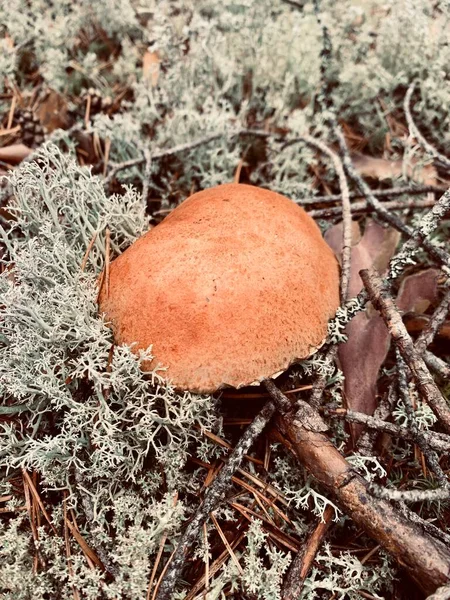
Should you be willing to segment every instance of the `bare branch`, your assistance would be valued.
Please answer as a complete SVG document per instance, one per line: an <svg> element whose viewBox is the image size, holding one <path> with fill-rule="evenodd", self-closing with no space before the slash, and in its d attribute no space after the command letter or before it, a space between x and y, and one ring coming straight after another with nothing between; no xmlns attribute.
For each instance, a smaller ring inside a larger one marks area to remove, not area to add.
<svg viewBox="0 0 450 600"><path fill-rule="evenodd" d="M422 529L409 521L386 500L372 496L368 489L368 484L354 469L339 452L325 434L310 427L311 418L307 427L302 420L302 414L294 413L278 419L277 424L289 443L299 461L334 498L345 513L349 516L395 558L426 593L432 593L438 586L447 584L450 579L449 570L450 552L446 545L424 533Z"/></svg>
<svg viewBox="0 0 450 600"><path fill-rule="evenodd" d="M372 494L378 498L382 498L394 501L414 502L435 501L440 501L450 499L450 489L446 488L433 489L429 490L409 490L405 491L395 490L373 485L371 485L370 490Z"/></svg>
<svg viewBox="0 0 450 600"><path fill-rule="evenodd" d="M203 500L182 535L159 588L156 600L171 600L177 582L181 576L184 564L189 552L198 538L201 528L208 518L210 513L222 502L226 501L226 494L230 487L232 476L240 466L244 457L254 442L271 419L275 411L275 403L269 400L246 430L231 453L226 463L211 485L207 489Z"/></svg>
<svg viewBox="0 0 450 600"><path fill-rule="evenodd" d="M404 99L404 110L410 134L417 139L419 143L425 150L429 154L440 161L441 163L446 169L450 169L450 160L446 156L442 154L430 143L429 143L421 133L415 123L411 111L411 99L415 86L415 82L411 82Z"/></svg>
<svg viewBox="0 0 450 600"><path fill-rule="evenodd" d="M437 387L427 368L425 363L415 348L412 340L408 333L397 308L383 284L382 280L375 269L359 271L370 298L374 305L379 311L385 321L391 335L401 354L411 371L416 381L419 392L433 409L444 428L450 432L450 409L446 401Z"/></svg>

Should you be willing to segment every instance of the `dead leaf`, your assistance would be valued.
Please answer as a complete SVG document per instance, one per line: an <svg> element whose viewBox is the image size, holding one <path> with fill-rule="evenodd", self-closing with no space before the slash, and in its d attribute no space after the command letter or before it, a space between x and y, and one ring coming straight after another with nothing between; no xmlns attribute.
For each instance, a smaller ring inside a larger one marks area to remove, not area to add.
<svg viewBox="0 0 450 600"><path fill-rule="evenodd" d="M393 179L403 175L403 160L392 161L360 154L356 154L352 159L356 169L362 176L378 180ZM437 185L437 171L433 165L421 166L417 160L412 159L406 170L407 177L415 181L427 185Z"/></svg>
<svg viewBox="0 0 450 600"><path fill-rule="evenodd" d="M377 311L369 304L366 310L350 321L346 328L348 341L339 347L338 356L345 379L344 389L347 407L358 412L372 415L376 407L377 383L380 369L386 358L390 343L389 331ZM399 233L390 228L386 229L374 221L368 221L363 237L352 248L352 260L350 278L350 296L355 296L363 287L358 271L374 266L380 273L384 272L397 247L400 237ZM417 313L424 312L437 297L439 273L438 269L427 269L404 278L397 297L397 305L401 312L413 311ZM325 239L336 254L340 255L342 239L342 222L326 231ZM363 427L352 425L351 430L355 440L359 435ZM357 232L354 232L354 239L357 239Z"/></svg>
<svg viewBox="0 0 450 600"><path fill-rule="evenodd" d="M418 336L428 325L431 319L429 315L418 314L413 312L408 312L405 316L403 320L410 335ZM436 335L436 341L446 342L450 342L450 320L445 320L439 329Z"/></svg>
<svg viewBox="0 0 450 600"><path fill-rule="evenodd" d="M357 295L364 285L359 275L359 271L374 266L380 271L384 271L388 264L396 249L400 239L400 234L391 228L385 228L372 220L368 220L365 229L363 237L357 220L352 222L352 241L351 270L349 292L349 296L353 296ZM328 244L340 259L342 240L342 222L328 229L324 237Z"/></svg>
<svg viewBox="0 0 450 600"><path fill-rule="evenodd" d="M404 278L401 284L397 298L397 305L401 312L407 312L424 313L429 307L432 302L436 299L438 292L438 282L440 275L440 270L430 268L410 275Z"/></svg>
<svg viewBox="0 0 450 600"><path fill-rule="evenodd" d="M160 59L158 53L147 50L143 57L143 78L151 83L152 87L156 87L158 83L159 76L160 70Z"/></svg>
<svg viewBox="0 0 450 600"><path fill-rule="evenodd" d="M384 322L378 313L373 314L367 310L354 317L346 327L348 341L339 347L338 356L345 379L344 392L348 409L373 415L376 405L377 382L380 368L384 361L389 348L389 334ZM351 254L351 269L349 291L351 297L357 295L363 285L358 271L375 265L379 271L384 271L398 244L399 235L395 230L384 228L374 221L368 221L364 233L359 242L353 246ZM342 222L327 231L325 238L336 254L341 254ZM359 425L351 424L350 429L355 440L363 428Z"/></svg>
<svg viewBox="0 0 450 600"><path fill-rule="evenodd" d="M0 160L6 163L11 164L17 164L26 158L32 153L32 149L27 146L23 144L19 143L20 144L14 144L0 148Z"/></svg>
<svg viewBox="0 0 450 600"><path fill-rule="evenodd" d="M345 377L344 392L348 409L372 415L376 407L377 383L380 369L386 358L390 343L390 336L382 318L369 304L365 311L355 316L345 329L349 340L339 347L338 355L341 367ZM361 240L353 246L350 282L350 295L354 297L362 288L362 282L359 275L360 270L375 266L381 273L386 270L390 258L394 255L399 239L399 233L389 228L385 229L374 221L369 221ZM428 269L403 278L397 299L397 305L402 312L424 312L437 296L437 285L440 271L434 269ZM326 232L325 239L338 256L341 252L342 224L340 223ZM358 424L350 427L354 440L358 437L362 429Z"/></svg>
<svg viewBox="0 0 450 600"><path fill-rule="evenodd" d="M36 111L36 113L43 127L50 133L59 128L63 129L67 129L69 125L68 106L67 101L64 96L53 90L49 89L42 98Z"/></svg>

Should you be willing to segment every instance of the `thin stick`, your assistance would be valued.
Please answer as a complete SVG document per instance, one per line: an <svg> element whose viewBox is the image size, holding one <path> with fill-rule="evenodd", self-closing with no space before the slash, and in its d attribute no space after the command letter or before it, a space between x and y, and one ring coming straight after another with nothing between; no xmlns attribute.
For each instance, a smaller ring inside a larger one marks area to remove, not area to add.
<svg viewBox="0 0 450 600"><path fill-rule="evenodd" d="M91 105L92 99L90 94L88 93L87 97L85 113L84 122L86 130L87 129L89 129L90 121L90 115Z"/></svg>
<svg viewBox="0 0 450 600"><path fill-rule="evenodd" d="M450 366L441 359L430 352L426 350L423 356L426 365L441 377L445 381L450 379Z"/></svg>
<svg viewBox="0 0 450 600"><path fill-rule="evenodd" d="M8 119L6 129L9 130L12 128L12 124L14 116L14 114L16 106L17 99L15 94L14 93L12 100L10 110L8 115Z"/></svg>
<svg viewBox="0 0 450 600"><path fill-rule="evenodd" d="M418 337L415 343L415 347L419 354L423 354L429 345L431 344L439 329L444 322L450 310L450 287L449 287L443 297L439 305L434 312L432 317L425 328Z"/></svg>
<svg viewBox="0 0 450 600"><path fill-rule="evenodd" d="M341 208L343 223L342 252L342 263L340 287L341 304L347 299L350 275L351 259L352 225L352 208L350 202L348 184L343 165L340 157L323 143L310 136L306 135L296 139L306 142L309 145L319 149L324 154L330 158L333 163L334 168L338 176L341 193L341 200L342 204Z"/></svg>
<svg viewBox="0 0 450 600"><path fill-rule="evenodd" d="M210 577L214 576L220 569L229 557L228 551L226 549L213 563L210 568L209 573ZM205 584L205 576L203 575L196 583L190 591L187 596L185 600L193 600L198 592ZM245 536L245 534L240 534L231 544L231 548L234 549L241 543Z"/></svg>
<svg viewBox="0 0 450 600"><path fill-rule="evenodd" d="M156 600L171 600L175 586L181 574L187 554L197 538L200 530L211 512L225 499L226 493L230 486L231 478L240 466L249 449L271 419L275 411L275 404L270 400L258 414L242 436L230 455L227 462L213 482L206 490L204 498L180 539L169 568L163 579Z"/></svg>
<svg viewBox="0 0 450 600"><path fill-rule="evenodd" d="M420 195L427 193L443 193L448 189L447 186L431 185L412 185L406 186L402 186L381 190L371 190L372 195L379 199L382 199L405 195L409 196ZM339 194L332 195L314 196L310 198L303 198L296 201L296 202L303 207L317 204L331 204L341 201L342 196ZM365 198L360 192L350 192L349 197L351 200ZM354 203L351 207L355 207Z"/></svg>
<svg viewBox="0 0 450 600"><path fill-rule="evenodd" d="M429 254L436 260L450 269L450 258L447 252L429 242L427 237L439 223L450 209L450 193L448 189L422 220L421 225L414 230L395 215L387 210L381 202L374 197L369 187L356 170L352 162L347 144L341 128L336 122L333 129L339 144L345 169L350 178L355 182L371 207L375 210L379 217L396 229L410 238L404 245L401 252L394 258L397 269L410 262L411 254L422 244ZM395 276L395 272L390 274L390 278ZM407 262L401 264L402 260Z"/></svg>
<svg viewBox="0 0 450 600"><path fill-rule="evenodd" d="M364 413L356 412L345 408L341 408L334 411L330 409L326 409L326 414L332 418L344 418L347 422L362 424L376 432L383 432L387 433L393 437L403 439L407 441L413 441L412 435L409 429L384 420L376 416L371 416ZM422 433L428 446L438 452L446 452L450 451L450 436L436 432L430 431L423 431ZM370 455L371 452L357 446L361 455Z"/></svg>
<svg viewBox="0 0 450 600"><path fill-rule="evenodd" d="M447 487L448 484L447 479L439 463L439 459L436 453L429 446L425 437L418 427L415 417L415 413L408 389L408 382L405 364L398 348L396 348L397 360L398 387L400 399L403 401L408 418L408 423L411 434L414 441L420 449L427 462L428 466L434 473L441 487Z"/></svg>
<svg viewBox="0 0 450 600"><path fill-rule="evenodd" d="M306 578L311 568L316 555L331 524L334 514L334 510L332 506L327 506L324 512L323 518L317 525L301 549L296 555L290 566L283 585L282 594L282 600L297 600L300 596Z"/></svg>
<svg viewBox="0 0 450 600"><path fill-rule="evenodd" d="M164 548L165 543L167 538L167 533L163 532L160 543L158 551L152 571L148 587L147 594L147 600L150 600L153 584L159 564ZM178 492L175 492L173 502L174 507L176 506L178 499Z"/></svg>
<svg viewBox="0 0 450 600"><path fill-rule="evenodd" d="M64 491L63 506L64 532L64 536L65 544L67 565L69 576L73 580L74 575L71 557L71 551L69 533L67 522L68 520L66 499L67 493ZM79 592L74 583L72 581L71 586L74 600L80 600Z"/></svg>
<svg viewBox="0 0 450 600"><path fill-rule="evenodd" d="M164 548L167 537L167 535L163 533L160 543L158 551L152 571L147 591L147 597L146 595L147 600L150 600L152 594L152 590L154 581L156 574L161 558Z"/></svg>
<svg viewBox="0 0 450 600"><path fill-rule="evenodd" d="M446 430L450 432L450 408L437 387L427 368L425 363L415 348L412 340L408 333L397 308L385 287L382 280L374 268L360 271L360 276L373 303L385 321L391 335L401 354L411 371L415 379L420 393L435 412L441 424Z"/></svg>
<svg viewBox="0 0 450 600"><path fill-rule="evenodd" d="M203 525L203 529L204 541L206 550L205 563L205 588L204 595L205 599L206 599L209 589L209 560L208 539L207 526L205 522Z"/></svg>
<svg viewBox="0 0 450 600"><path fill-rule="evenodd" d="M106 297L109 298L110 280L110 231L108 227L106 227L106 234L105 257L105 279Z"/></svg>
<svg viewBox="0 0 450 600"><path fill-rule="evenodd" d="M399 201L385 202L383 205L389 210L423 210L427 208L431 208L435 203L435 199L430 200L415 200ZM342 216L342 208L339 206L313 210L309 210L308 213L312 218L317 219L335 218ZM367 203L367 200L351 204L352 214L369 214L375 212L374 208Z"/></svg>
<svg viewBox="0 0 450 600"><path fill-rule="evenodd" d="M148 194L149 190L151 173L152 163L152 157L150 152L146 147L144 150L145 166L143 183L142 196L143 201L145 206L147 204Z"/></svg>
<svg viewBox="0 0 450 600"><path fill-rule="evenodd" d="M105 177L107 172L109 160L111 145L111 139L107 137L104 142L105 146L104 159L103 176Z"/></svg>
<svg viewBox="0 0 450 600"><path fill-rule="evenodd" d="M152 155L152 160L157 160L171 156L194 149L202 145L206 145L223 137L224 134L220 133L218 134L213 134L188 143L183 144L158 152L154 152ZM124 169L140 165L145 163L145 157L140 157L142 158L133 159L117 164L112 165L112 170L106 178L104 184L107 185L116 177L117 173Z"/></svg>
<svg viewBox="0 0 450 600"><path fill-rule="evenodd" d="M236 566L238 570L241 575L243 574L243 570L236 556L224 534L213 513L211 512L210 517L224 544L232 560Z"/></svg>
<svg viewBox="0 0 450 600"><path fill-rule="evenodd" d="M411 99L415 86L415 82L411 82L404 99L404 110L409 130L411 136L415 137L419 143L425 150L428 153L435 158L439 160L446 169L450 169L450 159L441 153L430 143L429 143L421 133L415 123L411 111Z"/></svg>
<svg viewBox="0 0 450 600"><path fill-rule="evenodd" d="M450 497L450 488L443 489L443 488L427 490L408 490L406 491L384 488L380 486L372 485L370 489L371 493L378 498L382 498L395 501L413 502L436 501L448 500Z"/></svg>
<svg viewBox="0 0 450 600"><path fill-rule="evenodd" d="M38 569L39 561L42 565L45 569L46 564L44 559L39 548L39 534L33 516L33 510L31 497L30 493L30 489L28 484L28 480L24 478L23 481L25 499L26 507L28 512L30 524L31 529L36 553L33 560L33 573L36 574Z"/></svg>
<svg viewBox="0 0 450 600"><path fill-rule="evenodd" d="M96 231L95 231L89 243L85 253L81 264L80 267L81 272L84 272L88 259L90 253L93 247L96 240L98 234L98 230Z"/></svg>
<svg viewBox="0 0 450 600"><path fill-rule="evenodd" d="M39 506L44 516L51 528L53 532L57 535L59 535L47 512L44 505L34 484L31 478L27 472L23 467L22 472L23 476L26 481L31 492L36 502Z"/></svg>
<svg viewBox="0 0 450 600"><path fill-rule="evenodd" d="M359 526L394 557L426 593L431 593L439 586L449 583L450 550L441 542L425 534L421 528L410 522L387 501L373 496L369 493L368 484L351 466L322 431L313 428L314 419L304 419L303 408L301 412L292 413L278 419L277 424L288 441L299 461L315 478L324 489L335 498L340 507ZM278 389L277 396L282 393Z"/></svg>

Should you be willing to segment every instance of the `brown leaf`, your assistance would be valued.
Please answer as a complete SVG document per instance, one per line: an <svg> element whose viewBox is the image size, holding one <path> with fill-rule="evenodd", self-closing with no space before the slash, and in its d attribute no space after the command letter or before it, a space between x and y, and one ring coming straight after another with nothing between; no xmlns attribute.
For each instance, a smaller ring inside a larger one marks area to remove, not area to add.
<svg viewBox="0 0 450 600"><path fill-rule="evenodd" d="M43 127L50 133L59 128L63 129L67 129L69 125L68 106L67 101L64 96L53 90L49 89L43 98L36 112Z"/></svg>
<svg viewBox="0 0 450 600"><path fill-rule="evenodd" d="M351 271L349 291L349 296L356 296L364 286L358 272L362 269L366 269L374 266L380 271L384 271L394 253L400 239L400 234L391 228L385 228L374 221L368 220L362 238L358 222L352 221L352 238ZM328 229L324 237L328 244L340 259L342 240L342 222Z"/></svg>
<svg viewBox="0 0 450 600"><path fill-rule="evenodd" d="M345 379L344 391L348 409L372 415L376 407L377 382L380 369L386 358L390 343L390 336L382 318L369 304L367 309L353 318L346 328L348 341L339 347L338 356ZM380 272L384 272L390 259L394 255L399 239L399 233L391 229L385 229L371 220L367 225L363 237L352 249L352 259L350 285L350 296L356 295L362 287L359 271L374 265ZM440 271L429 269L405 278L400 288L397 302L401 311L415 310L417 312L425 310L437 295L437 282ZM325 239L338 255L341 251L342 224L338 224L326 232ZM362 427L357 424L350 427L354 440L359 436Z"/></svg>
<svg viewBox="0 0 450 600"><path fill-rule="evenodd" d="M427 310L431 303L435 301L438 291L438 282L440 275L440 270L430 268L408 276L403 279L397 297L397 305L401 312L408 312L423 313Z"/></svg>
<svg viewBox="0 0 450 600"><path fill-rule="evenodd" d="M156 87L158 83L160 68L160 59L158 53L147 50L143 57L143 78L151 83L152 87Z"/></svg>
<svg viewBox="0 0 450 600"><path fill-rule="evenodd" d="M353 157L353 163L358 172L365 177L381 180L397 178L403 174L403 160L398 160L392 161L360 154ZM417 160L412 159L407 167L406 172L407 176L413 180L426 185L437 185L437 171L433 165L420 166Z"/></svg>
<svg viewBox="0 0 450 600"><path fill-rule="evenodd" d="M389 336L388 331L381 317L372 311L367 310L354 317L346 327L348 341L339 347L338 356L345 379L344 390L347 407L355 411L372 414L376 406L376 386L380 367L384 361L389 347ZM380 271L384 271L398 244L400 235L394 230L385 228L373 221L368 221L363 235L359 242L353 246L351 254L351 267L349 295L354 297L362 288L363 284L358 271L375 265ZM325 239L338 256L341 250L342 222L326 232ZM361 430L361 426L351 425L352 434L357 437ZM357 239L357 231L352 238Z"/></svg>
<svg viewBox="0 0 450 600"><path fill-rule="evenodd" d="M431 319L430 315L426 315L410 312L404 316L403 320L407 329L409 334L418 335L427 327ZM450 342L450 320L445 320L439 329L436 336L436 341Z"/></svg>
<svg viewBox="0 0 450 600"><path fill-rule="evenodd" d="M9 164L17 164L19 163L30 155L33 150L27 146L23 144L19 143L20 144L14 144L0 148L0 160L5 162Z"/></svg>

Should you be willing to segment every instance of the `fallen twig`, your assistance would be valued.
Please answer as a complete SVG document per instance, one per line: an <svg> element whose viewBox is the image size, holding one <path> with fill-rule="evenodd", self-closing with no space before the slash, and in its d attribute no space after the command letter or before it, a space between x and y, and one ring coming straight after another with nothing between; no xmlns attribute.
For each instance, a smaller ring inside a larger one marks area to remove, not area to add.
<svg viewBox="0 0 450 600"><path fill-rule="evenodd" d="M427 193L444 193L448 188L448 186L420 185L412 185L410 186L402 186L381 190L371 190L372 195L379 199L390 198L403 195L411 196L420 195ZM334 195L316 196L309 198L302 198L296 202L302 206L306 206L318 204L332 204L340 201L342 197L340 193ZM364 195L359 192L350 192L349 196L350 200L364 198Z"/></svg>
<svg viewBox="0 0 450 600"><path fill-rule="evenodd" d="M361 270L360 275L371 300L385 321L390 333L402 356L414 376L419 391L436 414L441 424L446 430L450 432L450 408L437 387L424 361L415 348L413 342L406 329L399 312L384 285L382 280L374 268L367 270Z"/></svg>
<svg viewBox="0 0 450 600"><path fill-rule="evenodd" d="M180 539L169 566L159 588L156 600L171 600L177 582L180 576L188 553L197 539L203 525L211 513L221 502L225 501L226 492L229 488L232 476L240 466L241 462L256 439L271 419L275 411L275 405L272 401L268 401L246 430L231 453L226 463L205 493L204 498L185 530Z"/></svg>
<svg viewBox="0 0 450 600"><path fill-rule="evenodd" d="M434 312L432 317L418 337L415 343L415 347L419 354L423 354L432 342L442 324L443 324L449 312L450 306L450 288L449 286L440 303Z"/></svg>
<svg viewBox="0 0 450 600"><path fill-rule="evenodd" d="M282 600L297 600L300 596L306 578L312 566L313 562L323 540L331 525L334 514L334 508L328 505L324 512L323 518L316 526L301 549L294 558L290 566L283 585L282 594Z"/></svg>
<svg viewBox="0 0 450 600"><path fill-rule="evenodd" d="M400 398L403 402L408 419L408 423L413 441L417 444L426 460L429 467L434 473L439 483L443 487L447 487L448 483L445 475L439 463L439 459L435 451L431 449L422 431L420 431L415 418L414 409L410 396L408 385L408 379L406 370L406 366L398 348L396 349L397 359L398 389Z"/></svg>
<svg viewBox="0 0 450 600"><path fill-rule="evenodd" d="M398 201L386 202L382 205L391 211L396 210L423 210L427 208L431 208L435 204L435 200L409 200L407 201ZM308 214L315 219L321 219L341 217L342 213L342 208L338 206L320 209L310 210L309 209ZM375 209L367 203L367 200L351 204L352 214L369 214L375 212Z"/></svg>
<svg viewBox="0 0 450 600"><path fill-rule="evenodd" d="M371 493L378 498L382 498L397 501L412 502L435 501L448 500L450 497L450 488L442 488L427 490L395 490L371 484L370 489Z"/></svg>
<svg viewBox="0 0 450 600"><path fill-rule="evenodd" d="M404 99L404 110L410 134L417 139L419 143L425 150L429 154L440 161L440 162L446 169L450 169L450 159L441 153L430 143L429 143L421 133L415 123L411 111L411 99L415 86L415 82L411 82Z"/></svg>
<svg viewBox="0 0 450 600"><path fill-rule="evenodd" d="M416 525L408 520L386 500L377 498L370 494L367 481L356 472L322 431L311 429L312 417L305 423L301 413L296 412L279 418L277 424L290 443L299 461L336 500L341 509L392 555L426 593L432 593L436 587L450 583L450 551L446 545L426 534ZM272 393L272 387L266 384L267 389ZM278 390L277 395L282 393Z"/></svg>
<svg viewBox="0 0 450 600"><path fill-rule="evenodd" d="M343 418L349 422L361 424L378 433L382 432L390 434L392 437L402 439L406 441L413 441L412 433L409 429L384 420L376 416L372 416L362 413L343 408L334 410L326 407L324 413L332 418ZM432 431L423 431L422 434L429 447L438 452L446 452L450 451L450 436ZM363 455L370 455L371 453L366 451L358 445L359 452Z"/></svg>
<svg viewBox="0 0 450 600"><path fill-rule="evenodd" d="M185 144L179 144L179 145L168 149L153 153L151 156L152 161L171 156L194 149L202 145L205 145L223 137L223 133L216 133ZM128 160L117 164L109 163L112 168L110 172L103 182L106 188L120 171L129 168L141 165L146 163L146 156L141 156L143 157Z"/></svg>
<svg viewBox="0 0 450 600"><path fill-rule="evenodd" d="M450 193L448 189L439 200L421 221L422 225L414 230L397 216L389 211L385 207L372 193L370 188L354 167L344 135L340 126L336 122L333 129L339 144L345 169L348 175L356 184L366 199L369 205L376 211L377 215L390 225L402 233L408 236L408 240L404 245L401 252L395 258L397 269L401 264L401 259L410 260L412 254L421 244L436 261L450 269L450 259L449 254L430 242L427 238L440 221L450 210Z"/></svg>

